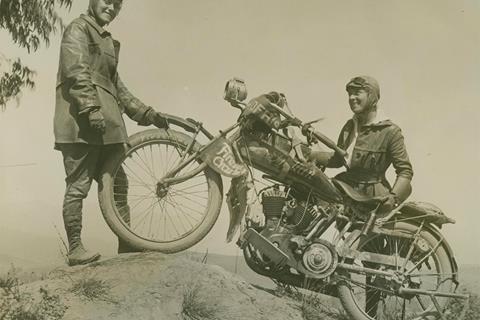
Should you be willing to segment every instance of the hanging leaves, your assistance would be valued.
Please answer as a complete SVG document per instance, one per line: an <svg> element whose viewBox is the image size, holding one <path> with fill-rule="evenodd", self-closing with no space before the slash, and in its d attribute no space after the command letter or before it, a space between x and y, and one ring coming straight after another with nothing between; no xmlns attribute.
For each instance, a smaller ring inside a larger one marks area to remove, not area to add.
<svg viewBox="0 0 480 320"><path fill-rule="evenodd" d="M0 0L0 27L8 31L11 36L14 43L21 47L26 49L29 53L37 51L41 44L49 45L50 37L57 32L63 30L64 26L63 22L57 12L59 8L71 9L72 0ZM11 60L4 58L0 63L0 107L4 109L7 102L13 98L17 98L23 88L34 88L35 84L33 79L35 72L31 69L22 65L20 59Z"/></svg>
<svg viewBox="0 0 480 320"><path fill-rule="evenodd" d="M70 8L73 0L0 0L0 28L6 29L11 35L13 41L21 47L26 48L28 52L36 51L39 47L40 43L45 43L48 47L50 36L54 33L63 28L63 23L57 12L57 8L62 7Z"/></svg>
<svg viewBox="0 0 480 320"><path fill-rule="evenodd" d="M35 72L27 66L23 66L19 58L14 61L8 60L4 60L3 63L2 68L9 70L3 72L0 81L0 107L3 111L8 101L19 96L22 88L34 88L35 86L33 79Z"/></svg>

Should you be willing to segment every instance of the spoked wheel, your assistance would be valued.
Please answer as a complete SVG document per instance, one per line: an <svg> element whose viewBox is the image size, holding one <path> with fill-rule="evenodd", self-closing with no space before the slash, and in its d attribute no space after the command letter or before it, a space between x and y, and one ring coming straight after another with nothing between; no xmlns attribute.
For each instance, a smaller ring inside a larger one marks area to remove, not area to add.
<svg viewBox="0 0 480 320"><path fill-rule="evenodd" d="M159 183L165 174L200 147L199 143L192 144L192 138L182 133L172 130L161 130L153 129L134 134L129 140L130 148L125 153L113 155L108 159L101 176L99 195L100 206L105 219L114 233L134 247L139 249L173 253L189 248L202 239L210 230L218 217L222 202L222 182L219 174L207 167L196 175L183 182L171 185ZM183 175L196 169L201 165L200 161L194 160L179 172L176 176ZM192 147L185 153L191 144Z"/></svg>
<svg viewBox="0 0 480 320"><path fill-rule="evenodd" d="M389 276L383 275L368 275L352 272L341 273L338 288L340 298L344 307L354 320L409 320L418 319L427 320L440 319L443 312L448 302L448 298L421 294L420 291L428 291L434 293L452 293L454 289L452 261L445 249L444 239L439 239L430 233L427 229L419 230L419 226L403 223L397 223L394 229L400 236L372 234L358 241L358 250L361 251L391 256L394 261L393 265L370 263L356 259L347 262L354 266L370 268L389 274Z"/></svg>

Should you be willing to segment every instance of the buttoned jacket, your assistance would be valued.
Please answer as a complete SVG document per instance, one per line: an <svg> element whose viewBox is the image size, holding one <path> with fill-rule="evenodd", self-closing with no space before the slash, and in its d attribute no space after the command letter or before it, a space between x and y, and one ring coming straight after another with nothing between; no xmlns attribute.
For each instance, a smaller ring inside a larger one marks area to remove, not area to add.
<svg viewBox="0 0 480 320"><path fill-rule="evenodd" d="M398 177L403 177L411 180L413 176L413 170L409 159L401 129L390 120L384 120L359 127L357 136L355 138L355 124L353 119L349 119L341 130L337 144L340 148L352 150L350 155L350 168L343 177L348 179L355 180L352 182L376 183L380 182L387 185L385 174L390 165L393 165ZM342 164L337 155L331 159L329 166L334 167L338 167ZM353 150L348 147L354 142Z"/></svg>
<svg viewBox="0 0 480 320"><path fill-rule="evenodd" d="M90 16L82 14L68 25L65 30L62 38L56 88L56 102L54 120L55 145L63 143L84 143L97 145L123 143L127 142L127 134L122 114L126 114L141 125L146 112L149 108L131 94L122 82L118 74L117 69L119 58L120 43L112 38L110 33L97 24L95 20ZM88 120L88 112L95 108L99 108L105 119L106 129L104 133L91 129Z"/></svg>

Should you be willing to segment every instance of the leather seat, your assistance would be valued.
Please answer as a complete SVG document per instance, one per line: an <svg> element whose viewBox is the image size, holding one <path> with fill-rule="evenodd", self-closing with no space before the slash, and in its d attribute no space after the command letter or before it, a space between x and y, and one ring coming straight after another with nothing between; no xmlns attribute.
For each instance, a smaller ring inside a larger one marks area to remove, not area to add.
<svg viewBox="0 0 480 320"><path fill-rule="evenodd" d="M353 201L368 205L376 206L384 201L386 197L384 196L376 196L372 197L365 194L359 192L352 187L348 184L340 180L332 179L332 183L343 193L353 200Z"/></svg>

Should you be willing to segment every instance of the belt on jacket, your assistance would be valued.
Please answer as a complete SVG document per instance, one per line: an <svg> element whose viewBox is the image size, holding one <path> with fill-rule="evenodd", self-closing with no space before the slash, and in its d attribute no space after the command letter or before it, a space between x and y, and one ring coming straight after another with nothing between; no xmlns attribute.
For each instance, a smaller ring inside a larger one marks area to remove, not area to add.
<svg viewBox="0 0 480 320"><path fill-rule="evenodd" d="M383 173L382 175L369 171L357 170L353 169L345 172L340 173L336 178L342 180L346 182L365 184L370 184L381 183L387 181L385 176Z"/></svg>

